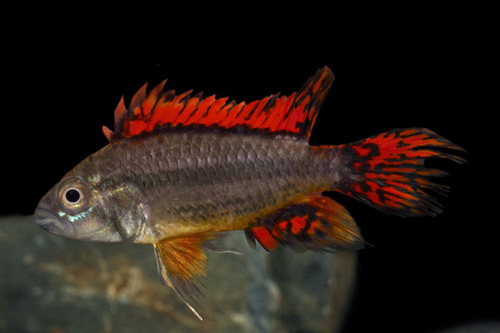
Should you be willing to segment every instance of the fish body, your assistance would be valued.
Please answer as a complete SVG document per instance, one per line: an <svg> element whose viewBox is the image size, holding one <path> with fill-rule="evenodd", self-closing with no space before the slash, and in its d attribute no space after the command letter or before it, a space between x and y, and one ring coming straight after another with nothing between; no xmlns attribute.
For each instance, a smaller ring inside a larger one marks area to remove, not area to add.
<svg viewBox="0 0 500 333"><path fill-rule="evenodd" d="M284 207L295 197L318 191L328 190L333 186L331 161L324 156L330 148L312 147L302 141L282 140L251 135L245 137L235 134L207 133L166 133L141 139L129 138L107 146L85 160L64 177L80 177L87 180L89 187L99 194L100 206L108 209L102 213L110 219L119 218L112 224L124 226L117 229L122 233L115 241L132 241L138 243L153 243L167 237L174 238L201 232L219 232L246 228L263 213L269 213L278 208ZM118 206L122 213L114 211ZM82 238L76 233L74 238Z"/></svg>
<svg viewBox="0 0 500 333"><path fill-rule="evenodd" d="M171 91L163 92L164 81L147 94L145 86L138 91L127 109L121 99L115 111L115 130L102 128L110 144L88 157L67 174L42 198L35 213L37 223L46 230L67 237L90 241L147 243L154 245L160 279L178 294L201 320L192 305L201 293L197 285L199 277L205 275L206 258L203 247L221 232L243 229L251 246L258 242L269 252L281 245L296 250L330 251L336 249L359 250L364 244L359 229L349 213L340 204L320 193L327 191L337 191L358 199L384 212L407 216L434 215L441 211L440 204L424 190L439 190L443 187L430 182L429 177L442 175L441 171L425 168L424 159L430 157L448 158L461 163L463 158L441 152L434 148L461 149L449 141L426 129L397 129L354 143L337 146L310 146L308 141L317 113L333 81L333 74L326 66L311 77L299 91L289 96L273 95L251 103L227 102L227 98L191 96L189 92L178 95Z"/></svg>

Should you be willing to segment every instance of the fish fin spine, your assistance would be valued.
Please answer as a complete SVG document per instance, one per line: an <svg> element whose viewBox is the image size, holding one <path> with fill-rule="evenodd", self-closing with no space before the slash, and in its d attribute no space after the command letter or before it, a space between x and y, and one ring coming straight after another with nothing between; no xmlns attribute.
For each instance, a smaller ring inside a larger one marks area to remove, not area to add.
<svg viewBox="0 0 500 333"><path fill-rule="evenodd" d="M255 249L255 241L259 242L266 251L271 252L281 245L296 251L312 250L318 252L330 252L337 249L356 250L363 248L364 242L360 234L359 228L345 208L335 201L327 197L319 195L308 195L298 199L286 207L260 219L244 231L250 246Z"/></svg>
<svg viewBox="0 0 500 333"><path fill-rule="evenodd" d="M430 177L437 177L447 175L443 170L427 168L424 163L427 158L438 158L447 159L459 163L466 162L462 157L440 151L442 149L459 150L463 149L428 129L414 128L395 129L354 143L338 146L336 152L342 166L347 166L335 186L336 191L353 197L385 213L403 216L433 216L442 212L442 207L436 199L427 192L429 190L443 194L447 190L446 186L432 182Z"/></svg>
<svg viewBox="0 0 500 333"><path fill-rule="evenodd" d="M227 102L228 98L217 98L213 95L203 99L201 93L191 97L191 90L176 96L175 91L162 92L167 80L163 81L148 93L145 84L135 94L131 100L130 105L126 108L122 97L115 110L115 126L113 131L103 126L103 132L110 143L125 138L151 134L158 130L174 130L182 128L215 128L219 130L242 130L289 136L300 139L308 140L319 110L334 79L334 75L327 66L319 70L305 83L300 90L288 96L271 95L262 99L247 103Z"/></svg>

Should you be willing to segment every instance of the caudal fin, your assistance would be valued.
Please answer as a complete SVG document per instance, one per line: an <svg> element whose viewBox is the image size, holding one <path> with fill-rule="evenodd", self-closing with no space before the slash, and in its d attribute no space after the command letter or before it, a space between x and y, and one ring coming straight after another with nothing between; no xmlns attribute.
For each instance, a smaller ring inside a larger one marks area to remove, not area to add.
<svg viewBox="0 0 500 333"><path fill-rule="evenodd" d="M427 168L424 164L425 158L444 158L459 163L465 162L465 160L457 156L436 150L443 149L463 150L463 149L428 129L412 128L408 129L395 129L367 139L338 147L342 164L349 168L342 175L336 191L343 193L358 199L383 212L403 216L419 216L428 215L433 216L442 212L440 204L426 191L443 192L448 188L430 181L430 177L444 176L448 173L441 170Z"/></svg>

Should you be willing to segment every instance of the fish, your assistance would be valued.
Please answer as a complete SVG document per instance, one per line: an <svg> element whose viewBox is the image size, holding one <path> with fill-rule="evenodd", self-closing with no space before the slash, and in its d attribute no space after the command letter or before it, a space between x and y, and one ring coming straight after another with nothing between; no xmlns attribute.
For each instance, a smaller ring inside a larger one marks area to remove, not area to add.
<svg viewBox="0 0 500 333"><path fill-rule="evenodd" d="M309 139L319 111L334 80L334 73L326 66L321 68L298 90L288 95L274 94L249 103L198 94L192 95L192 90L177 94L174 90L164 91L166 79L149 91L145 83L132 97L127 108L122 96L114 112L114 131L104 125L102 130L109 143L82 161L60 179L40 201L35 211L35 220L38 226L51 233L65 237L93 242L153 244L160 281L171 288L198 318L202 319L196 308L202 298L201 281L206 275L207 251L214 248L212 242L228 231L243 230L250 247L255 248L257 243L270 253L280 246L296 252L310 250L318 252L355 251L362 249L366 244L354 219L342 205L324 193L334 191L356 199L382 212L403 217L434 216L442 212L443 208L433 194L446 194L447 186L433 182L430 178L447 175L446 171L427 167L424 162L428 158L446 159L460 164L466 161L456 153L464 149L428 129L422 128L393 129L360 141L338 145L310 145Z"/></svg>

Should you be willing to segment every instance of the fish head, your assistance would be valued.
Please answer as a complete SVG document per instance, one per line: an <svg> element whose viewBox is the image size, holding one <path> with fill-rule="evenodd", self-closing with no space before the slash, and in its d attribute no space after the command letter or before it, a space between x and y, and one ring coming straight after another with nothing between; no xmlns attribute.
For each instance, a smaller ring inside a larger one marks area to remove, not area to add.
<svg viewBox="0 0 500 333"><path fill-rule="evenodd" d="M145 215L141 205L135 209L131 206L133 201L126 195L131 195L132 190L124 186L114 185L112 190L103 188L102 182L90 182L91 177L69 173L42 198L35 211L35 220L38 226L47 231L64 237L81 240L99 242L117 242L134 241L145 219ZM124 203L130 205L130 207L124 207Z"/></svg>

